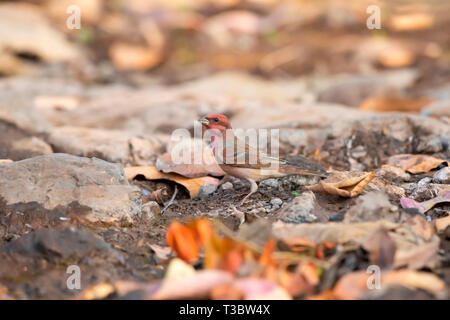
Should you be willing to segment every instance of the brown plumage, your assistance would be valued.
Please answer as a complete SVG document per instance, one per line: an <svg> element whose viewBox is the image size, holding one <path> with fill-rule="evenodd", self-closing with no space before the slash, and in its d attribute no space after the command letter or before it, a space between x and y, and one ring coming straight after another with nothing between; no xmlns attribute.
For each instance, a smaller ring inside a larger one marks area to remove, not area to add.
<svg viewBox="0 0 450 320"><path fill-rule="evenodd" d="M200 119L199 122L203 124L204 134L208 129L211 136L211 141L214 154L224 172L232 176L248 180L251 184L251 191L241 202L242 205L251 194L257 191L258 187L257 182L271 178L277 178L292 175L310 175L326 177L326 171L317 163L301 156L296 156L295 158L285 159L270 156L247 144L240 140L233 134L231 126L226 116L219 114L211 114ZM229 141L233 141L234 145L230 145ZM244 148L237 148L241 146Z"/></svg>

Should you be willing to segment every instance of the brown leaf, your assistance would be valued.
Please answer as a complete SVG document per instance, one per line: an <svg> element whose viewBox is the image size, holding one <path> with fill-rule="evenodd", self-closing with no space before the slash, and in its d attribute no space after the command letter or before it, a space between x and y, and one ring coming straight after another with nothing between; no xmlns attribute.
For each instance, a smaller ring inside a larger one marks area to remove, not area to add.
<svg viewBox="0 0 450 320"><path fill-rule="evenodd" d="M405 14L393 15L390 20L390 26L393 30L398 31L422 30L431 28L434 24L434 17L428 13L419 12L417 13L409 13Z"/></svg>
<svg viewBox="0 0 450 320"><path fill-rule="evenodd" d="M361 103L359 108L363 110L367 110L383 112L395 111L404 112L420 112L421 109L432 102L434 100L427 98L411 98L389 97L371 97L366 99Z"/></svg>
<svg viewBox="0 0 450 320"><path fill-rule="evenodd" d="M217 270L205 270L197 271L191 266L178 259L173 259L169 265L166 275L159 289L152 296L153 299L170 299L207 298L211 292L215 287L228 284L233 281L233 276L228 272Z"/></svg>
<svg viewBox="0 0 450 320"><path fill-rule="evenodd" d="M212 152L209 150L204 150L203 153L202 164L196 164L193 160L195 156L191 153L191 159L190 164L177 164L173 162L170 153L166 153L158 157L156 164L157 169L163 172L168 173L173 172L189 178L201 177L209 175L216 176L225 176L225 173L220 167L217 163Z"/></svg>
<svg viewBox="0 0 450 320"><path fill-rule="evenodd" d="M399 285L414 289L421 289L429 292L438 295L444 291L446 286L443 281L433 274L425 272L421 272L405 269L403 270L393 270L382 274L380 283L382 287L389 285ZM357 271L345 275L338 281L333 290L333 295L338 299L357 299L363 295L368 289L367 283L373 275L369 274L364 271Z"/></svg>
<svg viewBox="0 0 450 320"><path fill-rule="evenodd" d="M441 165L445 163L448 167L448 162L442 159L436 158L432 156L421 154L401 154L392 156L388 160L388 164L398 167L413 174L421 173L425 173L437 168Z"/></svg>
<svg viewBox="0 0 450 320"><path fill-rule="evenodd" d="M135 167L128 167L124 168L126 179L131 180L139 175L143 175L146 179L151 180L168 180L173 181L185 187L189 192L191 198L195 198L197 196L200 189L203 185L212 184L218 187L219 180L215 178L207 176L203 177L195 178L187 178L182 176L175 173L166 173L158 171L155 166L139 166Z"/></svg>
<svg viewBox="0 0 450 320"><path fill-rule="evenodd" d="M70 96L38 96L34 98L34 103L37 108L43 109L47 109L64 110L68 111L76 109L80 105L80 100L78 97Z"/></svg>
<svg viewBox="0 0 450 320"><path fill-rule="evenodd" d="M418 235L424 240L426 241L430 241L430 240L435 233L434 230L433 225L430 223L423 217L419 215L415 215L415 216L410 218L404 223L406 226L410 226L415 232Z"/></svg>
<svg viewBox="0 0 450 320"><path fill-rule="evenodd" d="M380 229L371 234L362 244L364 248L368 251L370 255L369 259L371 264L376 265L383 269L387 269L393 266L396 249L396 245L395 241L391 238L386 230Z"/></svg>
<svg viewBox="0 0 450 320"><path fill-rule="evenodd" d="M372 172L371 172L363 176L349 178L345 180L335 183L326 182L326 180L321 180L318 184L311 186L306 186L305 189L319 192L323 192L344 197L354 197L361 193L364 189L376 175Z"/></svg>
<svg viewBox="0 0 450 320"><path fill-rule="evenodd" d="M120 42L115 42L109 49L109 55L115 67L119 70L147 70L159 64L162 60L162 54L160 51L147 47L143 46L124 43Z"/></svg>
<svg viewBox="0 0 450 320"><path fill-rule="evenodd" d="M170 226L166 235L166 239L168 246L172 248L177 254L181 258L189 263L193 263L198 259L200 247L193 230L177 222L172 222Z"/></svg>
<svg viewBox="0 0 450 320"><path fill-rule="evenodd" d="M434 220L434 224L437 231L438 232L444 231L450 224L450 215L448 215L448 216Z"/></svg>

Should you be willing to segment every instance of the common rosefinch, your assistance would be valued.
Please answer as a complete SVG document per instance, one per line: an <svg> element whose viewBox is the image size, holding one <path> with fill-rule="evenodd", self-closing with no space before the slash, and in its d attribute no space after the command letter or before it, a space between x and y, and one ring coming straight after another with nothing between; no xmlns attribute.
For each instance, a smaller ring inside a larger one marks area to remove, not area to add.
<svg viewBox="0 0 450 320"><path fill-rule="evenodd" d="M310 175L326 177L326 171L317 163L301 156L296 156L295 163L291 160L270 156L256 148L249 145L236 137L226 116L221 114L210 114L198 120L203 125L203 133L208 132L211 136L211 143L215 157L223 171L228 175L248 180L251 185L250 193L245 196L241 203L245 202L249 196L256 192L258 188L257 182L271 178L277 178L292 175ZM241 146L241 148L236 147Z"/></svg>

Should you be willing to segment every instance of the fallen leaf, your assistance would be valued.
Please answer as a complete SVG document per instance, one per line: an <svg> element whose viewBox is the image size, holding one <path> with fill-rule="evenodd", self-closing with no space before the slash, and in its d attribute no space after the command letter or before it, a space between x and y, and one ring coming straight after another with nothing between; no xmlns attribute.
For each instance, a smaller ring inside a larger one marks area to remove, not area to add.
<svg viewBox="0 0 450 320"><path fill-rule="evenodd" d="M36 107L42 109L46 109L63 110L68 111L76 109L80 105L80 100L78 97L70 96L38 96L34 98L34 103Z"/></svg>
<svg viewBox="0 0 450 320"><path fill-rule="evenodd" d="M431 209L432 208L436 205L441 203L450 202L450 190L449 192L445 192L432 199L422 202L418 202L410 198L402 198L400 199L400 203L403 208L416 208L419 212L424 213Z"/></svg>
<svg viewBox="0 0 450 320"><path fill-rule="evenodd" d="M388 160L388 164L398 167L410 173L414 174L421 173L425 173L437 168L442 165L448 165L447 161L427 155L419 154L401 154L392 156Z"/></svg>
<svg viewBox="0 0 450 320"><path fill-rule="evenodd" d="M447 216L442 218L437 219L433 221L436 229L438 233L439 232L444 231L450 224L450 215Z"/></svg>
<svg viewBox="0 0 450 320"><path fill-rule="evenodd" d="M109 283L101 283L90 287L83 291L77 298L77 299L86 300L93 300L104 299L111 295L115 292L115 286Z"/></svg>
<svg viewBox="0 0 450 320"><path fill-rule="evenodd" d="M186 177L192 178L201 177L209 175L216 176L225 176L225 173L220 167L217 163L212 152L209 150L204 150L202 156L202 163L197 164L193 161L195 156L194 153L191 153L191 161L187 164L178 164L173 162L172 158L170 153L166 153L162 155L157 158L156 167L158 170L167 173L174 172Z"/></svg>
<svg viewBox="0 0 450 320"><path fill-rule="evenodd" d="M128 167L124 168L125 175L129 181L139 175L143 175L146 179L151 180L168 180L173 181L183 186L187 189L189 193L191 198L195 198L199 194L200 189L203 185L212 184L218 187L219 180L213 177L208 176L196 178L187 178L175 173L167 173L161 172L154 166L139 166L135 167Z"/></svg>
<svg viewBox="0 0 450 320"><path fill-rule="evenodd" d="M13 162L13 160L9 159L0 159L0 165L2 165L9 164Z"/></svg>
<svg viewBox="0 0 450 320"><path fill-rule="evenodd" d="M242 279L234 280L233 285L241 291L244 295L244 299L249 300L290 300L293 298L283 288L276 284L271 282L264 279L250 278L246 278Z"/></svg>
<svg viewBox="0 0 450 320"><path fill-rule="evenodd" d="M405 269L403 270L392 270L381 274L381 279L380 281L381 287L389 285L399 285L414 289L421 289L437 295L443 292L446 288L445 283L436 276L430 273ZM373 275L364 271L357 271L345 275L338 281L333 290L333 296L339 299L343 299L348 300L353 299L357 299L363 295L368 290L368 281L372 280Z"/></svg>
<svg viewBox="0 0 450 320"><path fill-rule="evenodd" d="M391 28L396 31L403 31L422 30L431 28L434 24L434 17L427 13L422 12L420 13L414 13L394 15L391 18L389 23Z"/></svg>
<svg viewBox="0 0 450 320"><path fill-rule="evenodd" d="M193 267L178 259L173 259L169 265L166 275L160 286L152 296L153 299L180 299L207 298L211 292L215 287L228 284L233 281L233 276L228 272L217 270L206 270L196 271Z"/></svg>
<svg viewBox="0 0 450 320"><path fill-rule="evenodd" d="M404 225L409 226L413 229L415 233L421 237L424 241L430 241L430 240L433 236L435 234L434 230L433 225L429 222L423 217L419 215L415 215L407 220L404 224ZM450 202L450 198L449 196L449 200Z"/></svg>
<svg viewBox="0 0 450 320"><path fill-rule="evenodd" d="M367 110L383 112L392 112L396 111L401 112L420 112L420 110L432 102L434 100L427 98L411 98L389 97L371 97L366 99L361 103L359 108L363 110Z"/></svg>
<svg viewBox="0 0 450 320"><path fill-rule="evenodd" d="M317 244L327 241L336 244L352 246L356 244L363 246L368 237L378 230L382 229L387 230L390 238L395 241L396 250L394 260L394 267L399 266L407 266L411 268L420 268L431 262L437 256L436 236L431 237L430 242L425 242L410 226L406 226L385 220L379 221L347 224L330 222L326 223L304 224L295 225L284 223L280 221L274 222L272 231L274 236L278 239L282 240L297 237L303 237Z"/></svg>
<svg viewBox="0 0 450 320"><path fill-rule="evenodd" d="M369 253L369 260L372 265L376 265L383 269L387 269L392 267L394 263L394 259L396 251L396 244L394 240L389 236L388 232L384 229L380 229L371 234L367 239L363 241L362 245Z"/></svg>
<svg viewBox="0 0 450 320"><path fill-rule="evenodd" d="M311 186L306 186L305 189L317 192L323 192L344 197L354 197L361 193L364 189L376 175L372 171L364 176L349 178L343 181L335 183L326 182L326 180L321 180L318 184Z"/></svg>
<svg viewBox="0 0 450 320"><path fill-rule="evenodd" d="M181 258L189 263L195 262L198 258L200 249L199 244L192 229L189 228L177 222L172 222L168 230L166 235L166 239L168 246L172 248L177 254Z"/></svg>
<svg viewBox="0 0 450 320"><path fill-rule="evenodd" d="M109 55L115 67L119 70L147 70L159 64L162 60L162 53L159 51L145 46L129 44L120 42L116 42L111 45L109 49Z"/></svg>
<svg viewBox="0 0 450 320"><path fill-rule="evenodd" d="M164 261L165 260L169 259L172 254L173 250L169 247L165 247L154 244L149 244L149 246L154 252L158 258L159 259Z"/></svg>

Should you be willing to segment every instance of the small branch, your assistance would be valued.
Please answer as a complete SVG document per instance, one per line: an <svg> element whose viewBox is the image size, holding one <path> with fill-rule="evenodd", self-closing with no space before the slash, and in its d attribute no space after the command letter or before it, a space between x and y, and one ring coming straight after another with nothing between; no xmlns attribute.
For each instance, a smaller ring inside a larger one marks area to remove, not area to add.
<svg viewBox="0 0 450 320"><path fill-rule="evenodd" d="M164 213L168 207L172 205L178 192L177 186L175 184L175 189L173 194L170 200L169 201L161 211L161 214L165 214Z"/></svg>

